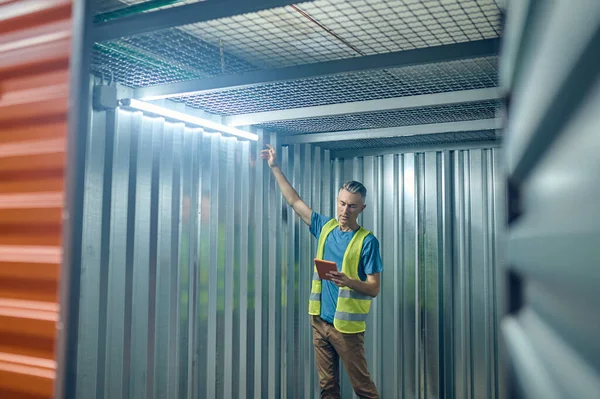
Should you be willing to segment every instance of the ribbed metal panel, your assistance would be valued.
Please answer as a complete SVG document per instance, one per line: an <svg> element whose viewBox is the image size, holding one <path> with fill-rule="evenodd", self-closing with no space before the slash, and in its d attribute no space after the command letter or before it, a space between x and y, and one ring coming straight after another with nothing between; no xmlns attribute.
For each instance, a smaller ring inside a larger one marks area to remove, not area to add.
<svg viewBox="0 0 600 399"><path fill-rule="evenodd" d="M269 137L256 143L243 142L121 109L114 112L94 111L89 134L84 201L84 223L77 375L77 397L116 398L141 397L279 398L284 391L291 397L315 385L312 371L305 366L312 358L306 312L298 312L299 283L306 289L310 269L301 270L297 261L300 248L292 244L308 231L299 232L296 225L282 221L282 200L268 169L255 155ZM298 167L315 157L308 146L298 153L295 164L284 165L289 170L295 167L295 179L305 179L302 188L307 195L313 191L312 177ZM310 264L307 247L302 256L304 263ZM319 161L327 164L325 152L321 151ZM298 330L300 314L303 318L303 330Z"/></svg>
<svg viewBox="0 0 600 399"><path fill-rule="evenodd" d="M418 398L497 398L495 273L499 235L496 213L501 193L494 180L497 170L497 150L481 150L391 154L334 160L332 170L335 189L348 179L362 180L369 191L366 208L360 221L364 227L371 230L380 241L384 268L380 295L374 302L367 329L365 344L370 370L383 398L413 397ZM351 395L352 390L348 379L344 374L342 396Z"/></svg>
<svg viewBox="0 0 600 399"><path fill-rule="evenodd" d="M0 1L0 398L51 398L56 370L54 349L58 316L57 293L61 259L61 228L63 219L65 159L69 81L69 57L71 50L71 0L40 1Z"/></svg>
<svg viewBox="0 0 600 399"><path fill-rule="evenodd" d="M234 250L234 245L242 245L233 233L235 219L240 223L245 202L235 200L244 184L248 187L249 163L249 144L208 134L160 119L145 117L141 114L119 110L115 112L93 112L86 169L81 307L79 337L77 397L224 397L224 389L239 385L232 380L230 371L234 355L230 350L239 336L238 332L240 314L240 296L232 285L239 281L237 264L249 255ZM248 248L248 217L242 223L246 230L244 247Z"/></svg>
<svg viewBox="0 0 600 399"><path fill-rule="evenodd" d="M283 335L288 350L283 352L285 376L286 389L273 397L300 398L310 398L319 397L318 382L314 365L314 352L312 342L312 330L308 313L308 300L314 255L316 251L316 243L307 226L294 214L292 209L286 204L283 208L283 217L278 220L286 231L287 236L284 245L284 250L288 255L282 261L287 267L286 276L283 280L284 290L289 293L286 297L287 310L284 314L287 334ZM332 182L330 151L306 144L281 148L283 171L300 195L313 210L325 214L331 214ZM281 198L278 188L276 193Z"/></svg>
<svg viewBox="0 0 600 399"><path fill-rule="evenodd" d="M485 150L457 151L453 159L454 193L453 216L454 252L453 289L454 309L453 318L454 324L453 339L449 344L453 349L451 360L455 398L498 398L498 393L497 312L496 268L501 254L498 247L502 244L503 224L498 215L504 204L502 189L497 180L499 171L499 150Z"/></svg>
<svg viewBox="0 0 600 399"><path fill-rule="evenodd" d="M115 112L93 112L86 169L84 245L78 359L78 397L103 397L318 398L311 330L307 310L310 278L316 243L306 227L284 201L266 164L256 156L267 141L277 146L277 137L260 131L258 143L244 142L120 109ZM368 205L361 222L380 239L385 269L381 293L374 303L365 342L371 371L383 397L440 397L443 391L445 397L495 398L495 356L494 278L497 232L495 213L498 190L495 185L496 150L451 151L380 155L332 160L330 152L307 144L278 148L281 167L302 198L316 211L333 216L338 187L351 177L363 181L369 189ZM344 396L352 392L346 375L342 379Z"/></svg>

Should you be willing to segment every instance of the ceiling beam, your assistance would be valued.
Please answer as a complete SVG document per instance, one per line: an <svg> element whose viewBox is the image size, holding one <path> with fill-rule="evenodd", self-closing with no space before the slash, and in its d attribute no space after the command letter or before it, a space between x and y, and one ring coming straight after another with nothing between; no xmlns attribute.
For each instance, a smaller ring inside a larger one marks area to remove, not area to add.
<svg viewBox="0 0 600 399"><path fill-rule="evenodd" d="M224 118L224 124L231 126L238 126L253 125L270 122L294 120L321 117L384 111L445 105L494 100L501 98L497 88L478 89L410 96L342 103L280 110L228 116Z"/></svg>
<svg viewBox="0 0 600 399"><path fill-rule="evenodd" d="M283 136L281 139L282 144L299 144L368 139L388 138L406 136L446 133L501 129L501 121L497 119L491 119L442 123L374 129L364 129L360 130L319 133L304 134L288 136Z"/></svg>
<svg viewBox="0 0 600 399"><path fill-rule="evenodd" d="M212 0L169 8L151 12L137 14L103 22L95 23L93 31L93 40L97 42L116 39L123 37L147 33L169 28L218 19L279 7L311 1L307 0L294 1L286 0L259 0L255 1L243 0Z"/></svg>
<svg viewBox="0 0 600 399"><path fill-rule="evenodd" d="M466 142L412 145L402 146L390 146L374 148L346 149L330 149L330 158L334 159L337 158L345 159L357 157L376 156L391 154L399 154L421 152L430 152L454 150L462 150L485 149L500 148L503 141L499 138L495 140L487 140Z"/></svg>
<svg viewBox="0 0 600 399"><path fill-rule="evenodd" d="M147 100L151 100L188 95L192 95L227 89L236 89L277 82L300 79L314 78L322 76L371 70L395 68L399 67L497 55L499 44L499 39L487 39L476 41L379 54L275 69L253 71L237 74L191 80L182 82L158 85L135 89L133 98Z"/></svg>

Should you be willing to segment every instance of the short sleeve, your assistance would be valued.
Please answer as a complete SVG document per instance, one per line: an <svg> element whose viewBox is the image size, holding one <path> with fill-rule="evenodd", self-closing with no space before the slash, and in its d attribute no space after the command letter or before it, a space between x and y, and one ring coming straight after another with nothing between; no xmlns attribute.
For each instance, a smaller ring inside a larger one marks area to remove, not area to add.
<svg viewBox="0 0 600 399"><path fill-rule="evenodd" d="M323 226L332 218L324 216L318 213L313 211L312 215L311 216L311 220L310 231L313 236L318 239Z"/></svg>
<svg viewBox="0 0 600 399"><path fill-rule="evenodd" d="M376 237L370 235L365 238L363 245L361 260L364 272L368 275L382 272L383 267L380 252L379 243Z"/></svg>

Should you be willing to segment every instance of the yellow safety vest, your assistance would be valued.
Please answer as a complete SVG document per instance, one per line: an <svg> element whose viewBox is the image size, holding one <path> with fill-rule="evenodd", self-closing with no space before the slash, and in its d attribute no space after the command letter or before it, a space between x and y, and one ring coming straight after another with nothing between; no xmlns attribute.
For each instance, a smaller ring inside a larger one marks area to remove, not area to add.
<svg viewBox="0 0 600 399"><path fill-rule="evenodd" d="M365 331L366 327L366 321L370 308L372 298L368 295L364 295L348 287L340 287L334 320L334 327L339 331L343 333L359 333ZM364 240L371 232L366 230L361 227L354 235L347 248L344 255L342 265L342 272L349 277L355 279L359 279L358 270ZM309 300L309 315L320 315L321 305L321 280L318 275L316 266L314 266L311 294ZM325 243L327 237L339 224L336 219L332 219L323 226L320 234L316 259L323 259Z"/></svg>

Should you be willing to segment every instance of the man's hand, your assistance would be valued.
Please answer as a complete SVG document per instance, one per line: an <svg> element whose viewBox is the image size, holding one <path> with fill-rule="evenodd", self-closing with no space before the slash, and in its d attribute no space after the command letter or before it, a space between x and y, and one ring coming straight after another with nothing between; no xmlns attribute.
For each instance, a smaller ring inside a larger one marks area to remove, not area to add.
<svg viewBox="0 0 600 399"><path fill-rule="evenodd" d="M342 272L336 271L332 271L327 274L331 279L331 281L339 287L349 287L349 283L351 279Z"/></svg>
<svg viewBox="0 0 600 399"><path fill-rule="evenodd" d="M265 145L269 148L267 149L262 150L260 155L261 159L266 159L270 168L277 166L276 155L275 149L269 144Z"/></svg>
<svg viewBox="0 0 600 399"><path fill-rule="evenodd" d="M363 281L346 276L343 272L336 271L328 272L328 276L332 279L330 280L339 287L347 287L364 295L375 297L378 295L380 287L380 273L378 273L367 275L367 280Z"/></svg>

